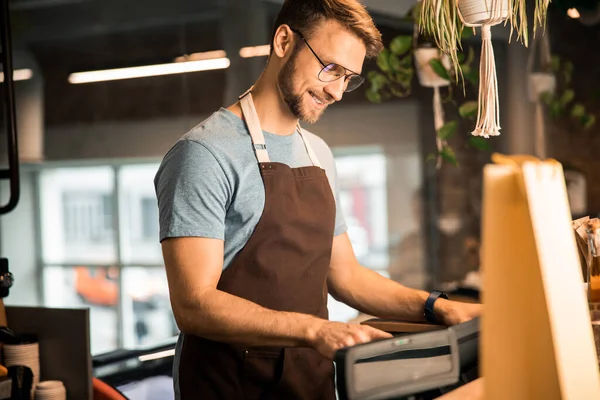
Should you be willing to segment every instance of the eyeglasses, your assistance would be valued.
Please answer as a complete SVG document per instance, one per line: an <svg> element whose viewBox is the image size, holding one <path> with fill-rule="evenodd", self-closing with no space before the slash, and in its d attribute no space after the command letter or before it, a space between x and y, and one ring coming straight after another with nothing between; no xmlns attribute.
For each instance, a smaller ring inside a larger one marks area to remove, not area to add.
<svg viewBox="0 0 600 400"><path fill-rule="evenodd" d="M318 75L318 79L323 82L333 82L343 77L346 82L345 92L350 92L361 86L364 82L365 78L358 74L338 64L334 63L325 64L319 57L302 34L302 33L295 29L290 29L295 33L299 35L316 58L323 67Z"/></svg>

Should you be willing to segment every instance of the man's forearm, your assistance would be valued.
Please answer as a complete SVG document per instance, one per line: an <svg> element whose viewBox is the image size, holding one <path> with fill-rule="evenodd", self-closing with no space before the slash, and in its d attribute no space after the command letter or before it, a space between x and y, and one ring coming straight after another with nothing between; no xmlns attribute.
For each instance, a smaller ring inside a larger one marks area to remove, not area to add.
<svg viewBox="0 0 600 400"><path fill-rule="evenodd" d="M427 292L411 289L384 277L376 272L358 265L348 280L345 284L338 285L334 295L337 299L364 313L382 318L421 322L425 321L424 314L424 305L428 296Z"/></svg>
<svg viewBox="0 0 600 400"><path fill-rule="evenodd" d="M260 306L252 302L216 289L208 289L199 294L193 305L182 306L178 307L177 319L182 331L212 340L241 345L254 346L266 346L297 347L309 345L319 328L326 321L310 315L297 313L273 311Z"/></svg>

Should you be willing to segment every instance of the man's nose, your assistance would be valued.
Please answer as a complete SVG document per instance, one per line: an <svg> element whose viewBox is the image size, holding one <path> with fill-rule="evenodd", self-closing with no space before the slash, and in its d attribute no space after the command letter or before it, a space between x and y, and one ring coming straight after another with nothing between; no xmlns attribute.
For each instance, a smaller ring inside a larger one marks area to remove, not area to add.
<svg viewBox="0 0 600 400"><path fill-rule="evenodd" d="M348 83L346 77L341 78L336 80L329 83L324 87L324 91L332 97L336 101L340 101L342 98Z"/></svg>

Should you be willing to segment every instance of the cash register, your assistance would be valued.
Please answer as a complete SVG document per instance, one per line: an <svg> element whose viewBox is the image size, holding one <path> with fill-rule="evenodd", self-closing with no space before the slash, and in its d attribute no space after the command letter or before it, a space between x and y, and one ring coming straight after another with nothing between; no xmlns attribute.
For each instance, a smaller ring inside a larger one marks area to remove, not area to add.
<svg viewBox="0 0 600 400"><path fill-rule="evenodd" d="M440 327L436 330L413 333L395 334L393 338L376 341L343 349L337 352L335 358L337 387L340 400L412 399L417 400L434 399L458 387L478 378L479 317L470 321L447 328Z"/></svg>

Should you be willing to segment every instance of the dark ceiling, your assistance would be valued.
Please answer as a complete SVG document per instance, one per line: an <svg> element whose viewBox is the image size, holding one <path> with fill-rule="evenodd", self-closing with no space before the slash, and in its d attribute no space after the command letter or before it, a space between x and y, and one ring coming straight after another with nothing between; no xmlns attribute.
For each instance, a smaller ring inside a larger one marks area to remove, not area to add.
<svg viewBox="0 0 600 400"><path fill-rule="evenodd" d="M82 124L105 121L141 120L206 114L223 105L223 95L226 84L226 71L209 71L167 76L77 85L68 84L67 77L72 72L169 62L181 55L223 48L221 21L230 8L226 3L242 1L236 0L12 0L11 11L15 52L25 52L36 60L44 80L45 118L46 126ZM399 29L397 20L380 17L380 27L388 41ZM268 15L264 29L268 32L279 7L278 3L264 2ZM365 101L364 93L358 91L348 96L349 101ZM249 3L261 0L243 0Z"/></svg>

